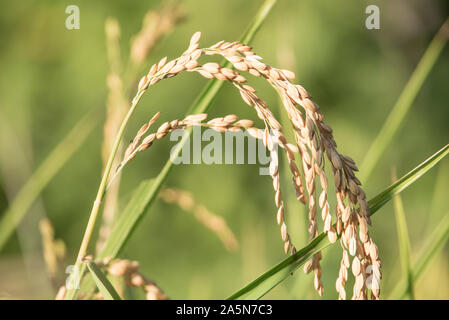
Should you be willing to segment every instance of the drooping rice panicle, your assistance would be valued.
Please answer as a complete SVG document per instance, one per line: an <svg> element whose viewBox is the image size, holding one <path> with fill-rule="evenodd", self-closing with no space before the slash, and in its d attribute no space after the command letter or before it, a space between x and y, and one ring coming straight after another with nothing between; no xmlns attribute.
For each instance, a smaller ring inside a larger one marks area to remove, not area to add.
<svg viewBox="0 0 449 320"><path fill-rule="evenodd" d="M295 76L291 71L274 68L262 62L262 58L254 53L251 47L235 42L220 42L209 48L199 49L200 33L194 33L188 49L179 58L169 61L165 58L151 67L149 73L141 79L138 87L137 100L151 86L163 79L172 77L183 71L196 72L208 79L217 79L230 82L240 93L244 101L255 109L258 116L266 125L265 131L272 130L277 142L285 152L289 162L298 199L309 206L309 235L311 240L318 235L317 202L320 209L325 231L333 244L339 237L343 247L343 258L336 286L340 298L345 298L344 286L347 280L348 258L352 256L352 272L356 280L353 289L353 299L367 299L371 291L371 298L378 299L380 292L381 264L376 246L368 234L368 226L371 222L369 216L369 209L363 189L355 174L358 169L354 161L349 157L339 153L330 126L326 123L318 105L311 100L311 96L302 86L291 83ZM283 136L281 127L266 103L255 94L255 89L246 84L247 80L238 71L248 71L253 76L265 78L278 92L293 126L296 146L292 147ZM156 132L139 141L148 128L144 126L128 149L122 162L122 166L134 157L136 153L149 147L153 142L165 136L169 131L186 125L187 118L182 121L166 122ZM276 193L275 202L278 209L278 222L281 226L281 232L286 253L295 248L291 244L283 218L284 208L278 183L279 178L277 170L277 153L273 153L275 160L270 173ZM328 201L328 179L325 175L325 154L331 166L336 192L335 224L333 224L331 211ZM318 251L305 266L306 271L314 271L314 285L319 294L323 293L320 262L322 256ZM211 55L220 54L233 64L237 71L222 67L213 61L200 66L198 59L204 54ZM300 172L294 161L294 151L299 152L305 184L305 189L302 184ZM264 139L265 144L270 151L269 143L274 143L265 132ZM317 195L316 180L320 182L321 192ZM205 116L194 115L200 118Z"/></svg>

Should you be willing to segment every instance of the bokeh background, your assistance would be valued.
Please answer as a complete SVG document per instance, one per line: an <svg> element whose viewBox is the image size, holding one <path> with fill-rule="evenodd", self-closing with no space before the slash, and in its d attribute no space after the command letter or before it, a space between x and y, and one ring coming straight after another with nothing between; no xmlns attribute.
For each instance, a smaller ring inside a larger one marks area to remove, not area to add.
<svg viewBox="0 0 449 320"><path fill-rule="evenodd" d="M106 80L108 69L104 24L107 17L116 17L121 27L121 54L124 61L129 59L130 38L140 30L146 11L160 8L161 1L32 1L3 1L0 14L0 105L3 140L7 139L12 148L1 147L0 215L31 173L83 115L96 108L103 114L94 132L47 186L0 254L0 298L52 299L56 292L46 273L38 222L46 216L54 227L56 237L64 242L67 249L64 267L74 261L101 176L101 148L107 91ZM433 36L449 14L449 5L445 0L383 1L315 1L281 0L277 4L253 42L254 49L269 64L294 70L298 80L315 98L333 129L341 152L361 163L368 149ZM156 282L173 299L218 299L226 297L283 259L284 255L277 225L270 177L258 175L258 165L187 165L174 167L166 185L190 191L197 201L225 219L239 242L238 250L229 252L216 235L179 207L158 200L146 214L120 257L139 261L142 273ZM399 177L409 171L448 142L449 96L449 48L445 48L431 72L399 131L367 181L362 181L369 199L391 184L391 169L396 167ZM180 3L186 19L156 45L140 75L163 56L176 57L186 49L191 34L202 30L201 45L207 46L223 39L233 41L238 39L263 1L215 0L185 0ZM428 237L448 211L449 161L445 160L402 194L412 247L412 258L416 258ZM126 140L132 139L138 127L157 111L161 111L163 121L182 117L207 81L194 74L184 74L156 85L144 96L125 136ZM383 287L386 298L401 278L401 273L393 206L390 202L374 216L372 233L383 259ZM166 139L135 159L124 172L120 193L122 207L135 187L144 179L156 176L167 159L173 143ZM447 244L429 266L415 286L416 297L422 299L449 299L449 254ZM306 244L305 211L293 198L284 164L282 170L287 219L291 235L298 248ZM310 277L299 271L265 296L274 299L318 299ZM234 113L243 118L257 119L230 85L225 85L214 102L211 117ZM324 252L323 267L324 299L336 299L335 283L338 273L341 250L336 244ZM365 7L370 4L378 4L381 14L381 30L366 30L365 25ZM80 7L81 29L68 31L65 27L65 8L73 3ZM256 80L260 95L280 114L275 92Z"/></svg>

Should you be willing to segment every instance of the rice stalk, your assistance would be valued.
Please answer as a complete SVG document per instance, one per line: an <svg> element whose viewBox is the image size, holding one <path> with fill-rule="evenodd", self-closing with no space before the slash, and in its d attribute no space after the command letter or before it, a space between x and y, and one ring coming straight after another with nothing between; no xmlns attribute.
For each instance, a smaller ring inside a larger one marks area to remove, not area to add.
<svg viewBox="0 0 449 320"><path fill-rule="evenodd" d="M123 247L129 237L132 230L136 227L147 208L151 205L162 185L165 181L172 167L172 163L169 159L155 180L141 185L139 196L135 198L139 205L129 207L129 217L119 219L115 225L116 226L107 241L104 248L99 255L103 257L115 257ZM224 83L217 80L211 80L193 104L189 113L199 113L206 112L211 106L211 102ZM242 37L242 41L248 43L252 40L276 2L276 0L266 0ZM181 152L183 144L187 141L188 135L185 135L174 154L177 155ZM72 290L66 295L66 299L74 299L78 290ZM87 281L82 281L81 288L86 290L91 287L91 282Z"/></svg>
<svg viewBox="0 0 449 320"><path fill-rule="evenodd" d="M410 298L410 299L414 300L414 284L412 271L411 266L411 257L410 255L411 249L406 219L403 204L400 195L396 195L394 198L394 208L398 238L399 250L402 270L403 276L407 283L407 292ZM393 169L392 178L393 183L397 179L395 171Z"/></svg>
<svg viewBox="0 0 449 320"><path fill-rule="evenodd" d="M324 223L324 230L332 243L337 240L337 233L342 236L343 258L345 268L342 267L337 283L337 290L341 299L346 299L345 286L349 261L346 250L354 257L352 270L356 280L353 291L353 298L366 299L370 291L373 298L379 299L380 263L377 247L368 235L369 213L364 191L360 188L361 184L353 172L358 170L352 159L337 152L331 129L324 121L318 106L310 100L311 97L303 87L290 83L294 76L291 71L274 68L263 63L250 47L238 42L231 43L222 41L207 49L199 49L199 40L201 35L198 31L191 38L188 49L179 57L170 61L165 57L151 67L147 75L143 76L138 85L138 89L130 110L122 124L112 149L79 253L78 259L85 255L106 186L107 181L111 182L124 166L136 156L137 152L147 149L154 141L162 138L170 132L204 120L205 114L191 115L180 121L176 120L162 124L155 133L142 138L151 125L156 121L158 114L142 127L125 152L124 157L112 179L108 179L123 131L140 98L152 86L164 79L173 77L184 71L197 73L206 78L230 82L239 91L244 102L254 108L259 118L264 121L266 127L263 138L264 143L271 153L270 173L275 191L275 204L278 209L277 220L280 227L285 253L297 251L291 242L284 219L284 205L281 196L278 167L278 156L273 144L279 144L286 152L298 198L302 202L307 202L299 171L295 163L294 151L300 152L308 195L309 217L309 232L311 240L318 235L315 198L315 176L319 177L322 189L319 199L319 205ZM295 130L296 146L289 144L281 131L281 126L274 116L266 103L256 95L256 90L245 83L247 79L238 72L213 62L200 65L198 59L205 54L219 54L226 58L237 70L246 71L257 77L262 76L278 91ZM327 180L324 170L323 153L325 152L332 166L337 194L337 230L334 229L327 199ZM317 252L306 266L306 271L314 270L314 285L319 294L323 294L320 263L321 253ZM218 119L213 119L209 123L213 129L222 128L234 129L232 122L236 120L232 115ZM368 276L367 265L373 266L371 289L366 285ZM269 133L269 128L274 132L274 140ZM303 107L303 114L296 106ZM358 204L361 211L354 210ZM355 237L359 229L359 238Z"/></svg>
<svg viewBox="0 0 449 320"><path fill-rule="evenodd" d="M128 104L121 75L122 73L122 65L119 42L120 32L120 27L116 19L109 18L106 22L105 26L106 36L106 46L108 54L109 73L107 78L108 90L108 96L106 108L107 114L104 128L103 153L103 166L106 165L107 159L112 147L114 134L118 129L121 120L126 113L126 109ZM171 32L177 24L185 18L179 4L166 2L157 10L151 10L147 12L144 18L141 30L132 39L129 62L124 76L126 81L124 86L129 86L134 85L137 80L136 73L140 70L146 59L163 37ZM102 222L99 233L99 238L96 244L97 252L100 251L110 233L118 198L120 182L120 174L115 179L115 183L109 188L105 198L105 203L102 218ZM115 158L113 166L115 167L119 164L119 160ZM123 150L120 145L119 154Z"/></svg>
<svg viewBox="0 0 449 320"><path fill-rule="evenodd" d="M106 167L107 159L113 145L114 135L117 131L120 125L120 121L126 113L127 106L127 102L124 96L121 74L122 64L120 50L120 27L117 20L112 18L108 18L105 23L106 43L106 47L108 55L108 59L109 71L107 77L108 94L106 106L106 118L103 130L103 136L102 153L103 167ZM117 206L120 182L120 176L118 176L114 185L110 187L105 197L105 203L102 216L102 221L100 226L98 239L96 245L97 252L100 251L106 239L109 235L115 212ZM118 160L115 160L114 166L118 165ZM119 152L121 152L122 146L120 146Z"/></svg>
<svg viewBox="0 0 449 320"><path fill-rule="evenodd" d="M291 71L273 68L261 62L259 57L246 45L236 42L231 43L222 41L207 49L199 49L199 40L201 35L198 31L191 38L188 49L178 58L170 61L165 57L151 67L149 72L139 81L137 94L133 101L131 110L136 106L141 96L152 86L164 79L173 77L184 71L198 73L204 77L230 82L240 93L244 101L256 110L258 117L265 122L264 144L272 154L270 172L275 190L275 203L278 210L277 219L279 223L285 252L296 251L290 240L284 220L284 206L280 191L277 156L272 146L277 142L284 150L288 158L299 200L305 203L306 199L299 172L294 161L294 150L301 154L308 195L309 215L309 231L311 239L315 238L318 234L316 218L315 189L315 174L319 177L323 191L320 195L319 204L324 222L324 229L332 243L337 240L337 233L342 235L343 258L348 249L351 256L357 255L353 260L352 270L356 280L353 292L353 298L366 299L370 291L373 298L379 299L380 263L377 247L368 235L369 213L364 191L360 188L360 182L353 172L358 170L352 159L337 152L331 129L324 121L318 106L310 100L310 96L303 87L291 84L289 80L295 77ZM246 79L238 72L213 62L200 65L198 59L204 54L218 54L223 56L239 70L246 71L255 76L263 76L280 94L295 130L297 147L293 148L287 142L281 131L281 126L264 101L255 94L255 89L245 84ZM140 145L140 140L157 117L153 117L148 124L144 125L125 152L125 156L120 165L120 169L136 156L138 151L142 151L149 147L154 141L162 138L170 131L182 127L189 117L201 117L201 115L192 115L181 121L165 122L156 133L144 138ZM337 230L334 229L327 199L327 180L324 171L323 152L327 155L333 169L335 184L337 191ZM321 281L320 253L316 253L306 269L315 271L315 288L321 296L324 290ZM346 298L344 286L347 279L346 267L342 271L337 281L337 289L342 300ZM371 289L366 284L370 274L366 271L368 265L373 267ZM85 239L89 240L95 219L87 226ZM79 259L88 248L84 240L80 250ZM91 218L96 219L99 209L94 207ZM105 176L99 189L105 192ZM269 128L274 132L275 142L269 134ZM302 106L304 115L295 107ZM354 210L358 204L361 211ZM359 229L359 239L355 238ZM109 166L105 172L110 173Z"/></svg>
<svg viewBox="0 0 449 320"><path fill-rule="evenodd" d="M158 9L148 11L145 15L142 22L142 26L138 33L131 39L130 57L128 63L125 79L127 86L127 93L134 89L138 76L148 57L161 40L170 33L185 19L185 15L179 3L165 1Z"/></svg>
<svg viewBox="0 0 449 320"><path fill-rule="evenodd" d="M297 202L298 192L295 197L292 193L287 194L288 205L291 211L299 213L299 220L296 216L290 218L289 223L290 226L296 226L296 239L300 238L300 243L307 243L307 233L309 216L304 214L307 209ZM277 61L289 70L296 70L295 53L291 46L292 38L290 34L281 31L286 28L286 24L280 27L280 36L276 45ZM292 289L295 299L305 299L309 286L314 285L309 282L314 280L309 277L305 277L300 274L297 274ZM280 120L283 125L286 138L290 141L295 139L293 127L283 105L282 99L279 96L279 104ZM284 174L284 178L288 180L290 177L288 170L285 170Z"/></svg>
<svg viewBox="0 0 449 320"><path fill-rule="evenodd" d="M167 59L162 59L160 63L154 68L150 69L149 77L143 77L138 86L138 91L132 102L131 108L126 116L118 133L100 185L89 220L74 269L79 270L83 265L79 262L86 253L98 215L99 209L107 183L107 177L112 167L112 161L116 154L119 141L123 134L131 115L134 111L138 102L145 91L151 85L161 80L158 76L162 75L164 71L171 70L171 68L175 66L178 61L170 62L166 65ZM255 33L276 1L272 0L267 0L263 5L243 39L249 41ZM216 93L221 86L218 82L214 81L207 88L195 104L197 110L206 109L210 105L211 99ZM162 183L169 172L172 164L168 162L161 172L154 185L150 190L151 194L147 198L147 204L153 200L155 195L160 188ZM113 248L106 243L105 250L102 251L101 255L107 255L109 248L116 252L121 248L119 247ZM187 56L193 53L196 41L192 41L191 45L183 56ZM77 290L70 290L65 298L72 299L76 296ZM129 234L125 234L117 239L123 239L117 245L122 246ZM112 236L114 240L117 238Z"/></svg>

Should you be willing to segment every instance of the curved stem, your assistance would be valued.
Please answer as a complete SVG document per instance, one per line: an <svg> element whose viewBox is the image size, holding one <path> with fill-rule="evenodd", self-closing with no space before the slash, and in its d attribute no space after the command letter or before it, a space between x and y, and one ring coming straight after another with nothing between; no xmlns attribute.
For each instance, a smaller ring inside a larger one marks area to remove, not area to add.
<svg viewBox="0 0 449 320"><path fill-rule="evenodd" d="M117 152L119 146L130 118L136 108L138 102L144 92L140 91L133 100L133 102L121 125L119 130L115 138L103 175L91 213L89 219L79 251L77 261L81 261L87 253L88 246L91 238L99 211L104 194L110 172L112 168L113 162Z"/></svg>
<svg viewBox="0 0 449 320"><path fill-rule="evenodd" d="M124 134L126 128L131 117L134 112L139 101L144 92L143 90L138 92L132 101L131 106L123 120L115 138L107 163L105 167L98 191L92 208L82 241L80 247L75 265L70 276L73 276L76 272L80 277L83 272L83 258L86 256L88 248L95 226L98 216L110 173L112 168L113 162ZM66 295L66 299L72 299L76 296L77 288L68 291Z"/></svg>

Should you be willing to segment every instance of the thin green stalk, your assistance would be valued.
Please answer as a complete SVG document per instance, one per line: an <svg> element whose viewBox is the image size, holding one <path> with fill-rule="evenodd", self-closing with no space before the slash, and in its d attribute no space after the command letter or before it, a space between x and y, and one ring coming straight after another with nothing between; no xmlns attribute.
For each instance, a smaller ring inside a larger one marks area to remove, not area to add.
<svg viewBox="0 0 449 320"><path fill-rule="evenodd" d="M83 266L82 259L86 256L88 247L93 233L98 216L101 204L105 191L107 185L107 181L111 171L113 163L115 157L126 128L129 121L136 108L139 101L145 91L139 91L133 100L131 106L122 123L118 132L117 133L106 165L104 171L97 194L89 218L87 226L85 231L74 267L71 275L75 274L75 272L82 275L85 269ZM69 289L66 295L66 299L72 299L76 296L77 289Z"/></svg>
<svg viewBox="0 0 449 320"><path fill-rule="evenodd" d="M119 80L108 84L108 94L105 105L106 113L106 117L103 128L104 132L102 146L102 154L103 166L106 165L108 155L113 142L115 130L112 129L119 126L121 118L126 112L128 108L128 100L125 98L124 93L121 73L122 69L122 62L120 50L120 26L116 18L107 18L105 24L106 48L108 59L108 73L107 78L116 78ZM120 185L120 176L118 176L116 182L110 190L107 186L107 191L104 201L104 206L102 216L102 221L100 226L99 237L96 244L96 251L100 250L104 243L104 239L108 236L115 213L118 200ZM116 157L113 166L115 167L119 165L120 160ZM123 145L119 146L118 154L123 152Z"/></svg>
<svg viewBox="0 0 449 320"><path fill-rule="evenodd" d="M93 130L98 122L98 116L95 112L90 112L76 123L72 130L68 134L53 150L31 176L25 184L19 191L0 221L0 251L42 191L56 174L79 148Z"/></svg>
<svg viewBox="0 0 449 320"><path fill-rule="evenodd" d="M161 33L157 29L162 15L163 17L166 11L170 10L174 16L170 17L173 29L177 24L181 22L184 16L178 12L180 4L166 3L157 12L158 19L152 19L149 23L153 26L149 29L145 17L142 29L133 37L138 37L144 29L147 34L153 34L155 37L150 47L146 48L145 56L140 60L136 60L131 57L128 59L128 63L124 73L123 79L125 79L124 86L119 93L119 97L117 97L115 102L119 108L124 104L125 112L128 104L124 98L125 94L132 96L134 88L138 82L139 71L146 65L146 61L148 57L163 38L168 34L169 29ZM97 252L101 251L105 240L109 236L110 232L106 232L117 218L115 211L120 183L120 175L117 171L114 176L117 179L114 184L113 188L109 191L109 184L106 188L106 194L105 205L103 211L103 227L102 237L97 240ZM121 30L116 19L109 18L105 25L106 29L106 41L109 60L110 72L120 75L121 63L119 36L120 32L117 33L115 29ZM109 181L110 186L114 179L112 177ZM118 165L116 157L114 165Z"/></svg>
<svg viewBox="0 0 449 320"><path fill-rule="evenodd" d="M365 156L360 169L359 179L366 182L374 169L380 158L398 130L422 86L424 82L441 53L449 37L449 17L441 27L431 42L406 85L403 90L375 140L374 140Z"/></svg>
<svg viewBox="0 0 449 320"><path fill-rule="evenodd" d="M449 144L446 145L407 174L398 181L372 199L368 201L370 208L370 213L372 214L382 207L385 203L392 199L391 197L399 193L420 178L429 170L446 156L449 152Z"/></svg>
<svg viewBox="0 0 449 320"><path fill-rule="evenodd" d="M416 282L421 276L429 264L433 259L443 248L446 243L449 239L449 212L447 212L443 219L440 222L430 238L428 239L427 243L421 251L421 255L418 257L417 262L413 265L412 270L413 281ZM407 284L405 281L401 281L393 290L389 298L396 300L405 298L407 294Z"/></svg>
<svg viewBox="0 0 449 320"><path fill-rule="evenodd" d="M116 155L119 146L128 123L137 106L138 103L143 93L141 90L137 95L132 104L122 123L114 141L103 175L91 213L89 219L83 239L79 251L77 260L81 260L86 255L88 247L95 225L98 214L104 194L110 172L112 168L113 161Z"/></svg>
<svg viewBox="0 0 449 320"><path fill-rule="evenodd" d="M407 224L404 210L402 200L400 195L396 195L394 198L394 209L398 236L399 250L402 270L404 279L407 284L407 293L410 299L414 300L414 284L412 270L411 266L410 249L411 248L409 238ZM393 173L393 182L397 179Z"/></svg>

